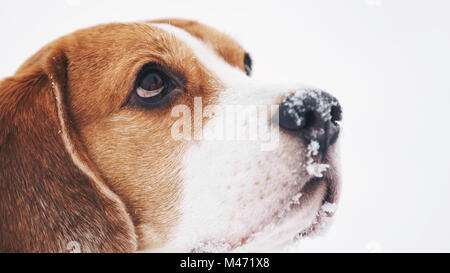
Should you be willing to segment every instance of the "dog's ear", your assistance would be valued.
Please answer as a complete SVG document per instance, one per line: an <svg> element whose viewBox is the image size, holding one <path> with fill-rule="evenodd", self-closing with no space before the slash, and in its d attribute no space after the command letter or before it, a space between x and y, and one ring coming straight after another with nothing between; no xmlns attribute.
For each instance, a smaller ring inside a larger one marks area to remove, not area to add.
<svg viewBox="0 0 450 273"><path fill-rule="evenodd" d="M72 124L66 102L67 94L66 74L68 61L62 49L49 48L33 57L26 63L28 67L20 69L17 74L0 82L0 252L66 252L70 251L93 252L128 252L136 250L136 237L132 221L119 197L108 188L97 170L90 160Z"/></svg>

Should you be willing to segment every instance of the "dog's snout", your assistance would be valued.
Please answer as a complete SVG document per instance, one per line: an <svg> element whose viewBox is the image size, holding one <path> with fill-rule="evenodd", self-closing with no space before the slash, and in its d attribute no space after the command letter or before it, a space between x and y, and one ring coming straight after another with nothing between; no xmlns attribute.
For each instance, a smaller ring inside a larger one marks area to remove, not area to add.
<svg viewBox="0 0 450 273"><path fill-rule="evenodd" d="M337 99L324 91L316 90L311 90L307 91L298 91L286 97L280 105L279 110L279 123L281 128L293 131L298 131L303 141L307 144L314 140L320 144L320 151L325 152L328 147L336 141L339 133L339 126L338 121L342 120L342 112L341 107Z"/></svg>

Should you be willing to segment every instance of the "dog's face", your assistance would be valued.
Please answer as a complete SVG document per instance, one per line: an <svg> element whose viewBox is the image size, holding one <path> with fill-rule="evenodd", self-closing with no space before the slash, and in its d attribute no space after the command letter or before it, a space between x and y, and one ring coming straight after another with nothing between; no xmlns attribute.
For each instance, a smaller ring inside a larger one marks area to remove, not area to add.
<svg viewBox="0 0 450 273"><path fill-rule="evenodd" d="M56 98L56 111L60 126L58 132L69 156L77 168L98 185L105 188L100 196L106 196L107 202L116 203L121 216L129 227L122 239L137 237L137 250L192 251L269 250L290 242L300 235L305 235L321 229L322 225L333 212L338 190L335 154L341 111L337 100L327 93L298 86L291 86L259 84L250 78L252 62L249 54L236 42L224 34L196 22L181 20L161 20L141 23L103 25L79 31L60 39L46 47L29 60L19 69L18 74L37 73L36 63L43 63ZM89 250L102 250L90 245ZM5 135L3 144L9 139Z"/></svg>

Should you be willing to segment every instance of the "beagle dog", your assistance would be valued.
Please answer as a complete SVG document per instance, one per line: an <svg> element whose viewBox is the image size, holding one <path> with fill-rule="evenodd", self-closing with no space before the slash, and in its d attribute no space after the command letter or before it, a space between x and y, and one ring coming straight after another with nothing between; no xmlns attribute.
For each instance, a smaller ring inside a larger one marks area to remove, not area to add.
<svg viewBox="0 0 450 273"><path fill-rule="evenodd" d="M242 46L225 34L195 21L176 19L164 19L145 22L104 24L80 30L49 43L26 61L13 76L3 79L0 86L0 252L122 252L151 251L204 252L277 250L299 238L322 231L335 210L339 189L336 155L341 108L336 98L326 92L306 86L289 86L258 83L250 77L252 70L252 59Z"/></svg>

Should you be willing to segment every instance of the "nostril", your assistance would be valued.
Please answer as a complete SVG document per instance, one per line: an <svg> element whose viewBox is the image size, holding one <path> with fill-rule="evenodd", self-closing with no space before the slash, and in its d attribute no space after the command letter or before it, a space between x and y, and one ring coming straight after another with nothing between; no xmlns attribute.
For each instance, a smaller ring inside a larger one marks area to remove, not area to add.
<svg viewBox="0 0 450 273"><path fill-rule="evenodd" d="M336 126L337 122L342 120L342 110L340 104L331 106L330 113L331 116L331 120Z"/></svg>

